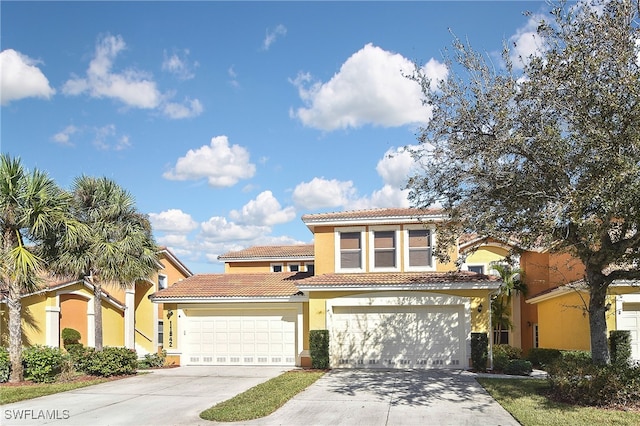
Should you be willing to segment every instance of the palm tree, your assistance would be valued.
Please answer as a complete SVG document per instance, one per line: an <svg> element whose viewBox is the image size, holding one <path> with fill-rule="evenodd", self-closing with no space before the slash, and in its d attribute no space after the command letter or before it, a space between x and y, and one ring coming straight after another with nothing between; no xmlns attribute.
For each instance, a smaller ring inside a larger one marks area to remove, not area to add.
<svg viewBox="0 0 640 426"><path fill-rule="evenodd" d="M80 226L72 220L69 214L70 195L61 189L44 173L34 169L30 174L23 166L19 159L3 154L0 157L0 231L2 239L0 249L0 287L9 309L9 350L11 365L10 382L18 382L23 380L22 353L22 313L21 296L26 292L34 290L38 287L42 279L42 274L50 260L57 255L60 244L66 244L75 239L81 230Z"/></svg>
<svg viewBox="0 0 640 426"><path fill-rule="evenodd" d="M492 321L494 333L494 343L498 344L501 343L502 331L511 329L513 325L511 321L511 311L510 307L513 294L521 294L526 296L528 290L526 285L523 280L523 271L508 264L498 263L492 265L492 269L497 271L502 281L499 292L491 302Z"/></svg>
<svg viewBox="0 0 640 426"><path fill-rule="evenodd" d="M91 230L87 237L66 248L55 267L59 273L66 273L88 279L93 286L94 296L95 334L95 348L100 351L103 347L102 318L102 284L115 285L125 289L134 285L136 281L148 278L152 272L158 270L159 266L157 254L158 249L152 236L152 229L147 217L137 211L132 195L107 177L100 178L81 176L74 181L72 192L74 216Z"/></svg>

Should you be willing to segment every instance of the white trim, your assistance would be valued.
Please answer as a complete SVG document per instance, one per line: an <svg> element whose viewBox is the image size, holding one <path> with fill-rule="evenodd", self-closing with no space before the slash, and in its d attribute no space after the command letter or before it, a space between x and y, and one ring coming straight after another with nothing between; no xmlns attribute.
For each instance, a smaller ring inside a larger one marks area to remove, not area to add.
<svg viewBox="0 0 640 426"><path fill-rule="evenodd" d="M400 239L400 225L379 225L369 227L368 235L369 241L368 247L369 271L374 272L396 272L400 271L400 252L401 248ZM375 255L376 251L375 244L375 232L379 231L394 231L394 259L395 267L375 267Z"/></svg>
<svg viewBox="0 0 640 426"><path fill-rule="evenodd" d="M538 296L527 299L526 302L531 304L535 304L564 295L570 293L577 291L580 292L588 292L587 286L583 283L577 283L575 284L569 284L557 287L547 293L542 294Z"/></svg>
<svg viewBox="0 0 640 426"><path fill-rule="evenodd" d="M335 226L364 225L370 225L387 224L391 223L396 224L414 224L417 222L431 222L442 221L448 217L444 214L418 214L414 216L391 216L369 217L361 217L337 219L322 219L306 218L303 221L307 227L320 226Z"/></svg>
<svg viewBox="0 0 640 426"><path fill-rule="evenodd" d="M162 273L158 273L158 280L157 285L156 287L157 291L168 288L169 284L168 281L168 277L167 275ZM161 278L164 278L164 286L161 286Z"/></svg>
<svg viewBox="0 0 640 426"><path fill-rule="evenodd" d="M377 285L366 284L360 285L347 284L343 285L330 284L324 285L316 285L308 286L298 285L298 288L303 291L323 291L327 290L342 291L360 291L364 290L375 291L391 291L432 290L497 290L500 286L500 282L456 282L454 283L432 283L395 285L391 284Z"/></svg>
<svg viewBox="0 0 640 426"><path fill-rule="evenodd" d="M274 271L275 267L279 266L280 267L280 271L278 272L285 272L284 268L284 264L281 262L270 263L270 272L277 272L279 271Z"/></svg>
<svg viewBox="0 0 640 426"><path fill-rule="evenodd" d="M215 304L238 303L250 302L253 303L261 303L266 302L270 303L277 302L291 303L300 302L305 302L309 300L308 295L292 295L294 296L271 297L203 297L199 298L193 297L152 298L150 300L155 303L177 303L202 304L211 303Z"/></svg>
<svg viewBox="0 0 640 426"><path fill-rule="evenodd" d="M46 332L45 341L45 345L51 347L58 348L60 345L60 312L61 312L59 296L56 294L56 306L46 306L45 311L45 334Z"/></svg>
<svg viewBox="0 0 640 426"><path fill-rule="evenodd" d="M135 288L127 288L125 291L125 300L124 323L124 346L129 349L135 349Z"/></svg>
<svg viewBox="0 0 640 426"><path fill-rule="evenodd" d="M365 226L359 226L357 227L342 227L334 229L335 259L334 258L335 269L336 273L358 273L366 271L366 253L367 249L366 228ZM360 258L361 268L341 268L341 256L340 233L354 233L359 231L360 235L360 240L361 248Z"/></svg>
<svg viewBox="0 0 640 426"><path fill-rule="evenodd" d="M434 225L419 225L405 225L403 228L403 244L404 260L403 265L405 271L432 271L436 270L436 259L434 255L435 232L436 232ZM431 266L410 266L409 252L409 230L423 230L428 230L429 234L431 253Z"/></svg>

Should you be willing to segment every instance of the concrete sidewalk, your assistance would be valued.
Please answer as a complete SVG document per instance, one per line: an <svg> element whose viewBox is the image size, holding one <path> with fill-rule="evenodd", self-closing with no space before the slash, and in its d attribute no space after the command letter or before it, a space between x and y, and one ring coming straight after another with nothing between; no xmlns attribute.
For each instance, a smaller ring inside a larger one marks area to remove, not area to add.
<svg viewBox="0 0 640 426"><path fill-rule="evenodd" d="M221 367L183 367L155 370L150 373L57 394L5 405L0 410L0 424L28 426L35 425L92 425L134 425L138 426L187 425L212 424L199 418L200 412L218 403L230 398L289 369L288 367Z"/></svg>
<svg viewBox="0 0 640 426"><path fill-rule="evenodd" d="M475 374L459 370L343 370L337 369L329 372L306 390L299 394L270 416L261 419L233 424L260 425L365 425L369 426L384 425L520 425L517 421L492 398L475 380Z"/></svg>

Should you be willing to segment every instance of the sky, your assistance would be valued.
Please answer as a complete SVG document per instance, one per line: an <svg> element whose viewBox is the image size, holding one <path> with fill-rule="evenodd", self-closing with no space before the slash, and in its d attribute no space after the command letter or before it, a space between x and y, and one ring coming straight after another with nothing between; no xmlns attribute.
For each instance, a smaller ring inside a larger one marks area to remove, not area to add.
<svg viewBox="0 0 640 426"><path fill-rule="evenodd" d="M252 246L313 243L313 237L300 218L305 214L382 207L410 207L404 187L408 176L418 169L406 149L416 145L419 130L430 118L419 85L407 77L418 66L435 81L450 75L443 57L456 35L500 64L499 53L506 40L517 54L526 55L536 48L533 35L538 17L547 10L543 1L310 2L167 2L18 2L0 1L0 151L20 159L25 169L45 171L64 189L71 189L75 178L84 175L111 178L134 196L138 210L149 215L157 244L169 247L194 274L223 272L218 255Z"/></svg>

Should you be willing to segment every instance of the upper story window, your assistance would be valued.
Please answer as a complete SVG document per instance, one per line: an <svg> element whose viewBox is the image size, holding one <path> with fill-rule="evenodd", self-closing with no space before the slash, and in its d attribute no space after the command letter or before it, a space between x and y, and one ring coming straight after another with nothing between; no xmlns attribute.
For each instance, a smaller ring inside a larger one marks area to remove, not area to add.
<svg viewBox="0 0 640 426"><path fill-rule="evenodd" d="M283 264L279 263L280 264L271 264L271 272L283 272Z"/></svg>
<svg viewBox="0 0 640 426"><path fill-rule="evenodd" d="M423 226L418 226L412 230L411 228L407 229L405 240L405 268L408 270L432 270L434 266L432 248L432 241L433 235L432 230L424 228Z"/></svg>
<svg viewBox="0 0 640 426"><path fill-rule="evenodd" d="M399 240L398 236L397 227L392 228L386 227L387 228L375 229L370 230L370 267L374 270L391 270L395 271L399 270L399 261L400 261L398 244Z"/></svg>
<svg viewBox="0 0 640 426"><path fill-rule="evenodd" d="M159 274L158 277L158 288L159 290L166 289L168 285L168 280L166 275Z"/></svg>
<svg viewBox="0 0 640 426"><path fill-rule="evenodd" d="M289 264L288 266L289 272L299 272L300 270L300 264Z"/></svg>
<svg viewBox="0 0 640 426"><path fill-rule="evenodd" d="M344 272L358 272L364 270L364 241L362 229L344 229L336 231L336 270Z"/></svg>
<svg viewBox="0 0 640 426"><path fill-rule="evenodd" d="M316 274L315 273L315 270L314 263L306 263L305 266L305 270L312 275Z"/></svg>
<svg viewBox="0 0 640 426"><path fill-rule="evenodd" d="M484 265L469 265L468 267L468 271L470 272L474 272L480 274L484 274Z"/></svg>

